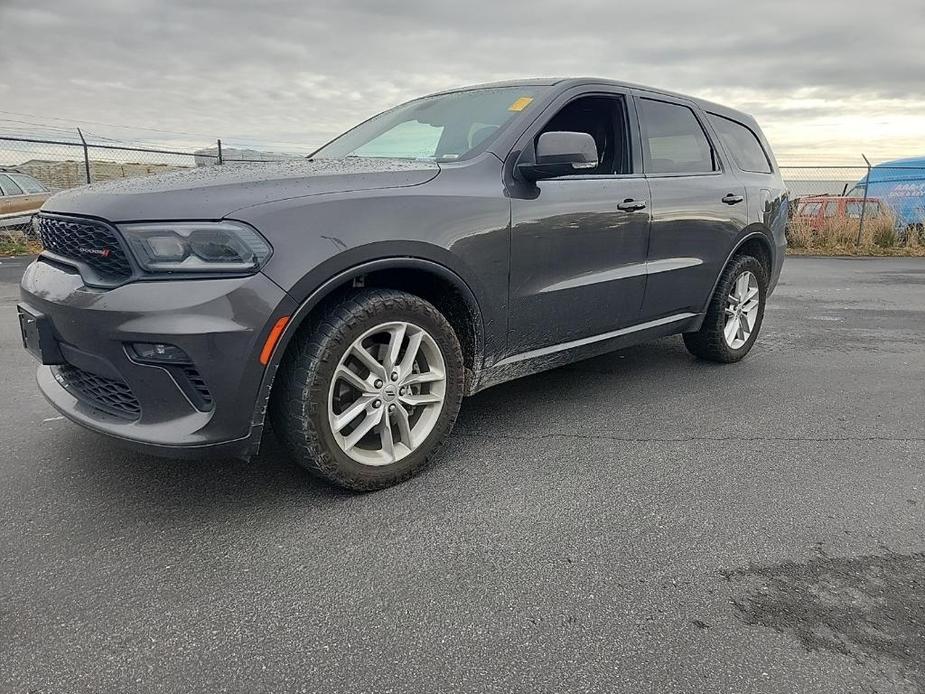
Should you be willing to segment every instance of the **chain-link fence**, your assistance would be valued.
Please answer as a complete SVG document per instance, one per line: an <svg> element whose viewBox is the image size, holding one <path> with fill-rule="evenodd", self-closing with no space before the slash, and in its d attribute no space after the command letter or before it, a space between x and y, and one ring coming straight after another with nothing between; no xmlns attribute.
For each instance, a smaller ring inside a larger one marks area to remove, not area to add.
<svg viewBox="0 0 925 694"><path fill-rule="evenodd" d="M242 163L254 163L290 159L301 155L263 152L254 149L223 147L221 140L207 146L190 151L132 145L87 139L80 130L75 130L73 137L62 136L55 139L45 139L0 135L0 231L29 231L29 218L50 193L84 184L206 166ZM37 180L46 191L40 190L27 177Z"/></svg>
<svg viewBox="0 0 925 694"><path fill-rule="evenodd" d="M783 166L780 171L791 193L790 244L796 248L826 245L893 245L925 244L925 159L870 165L864 158L864 164L851 166ZM15 228L28 230L29 218L49 193L30 193L23 181L7 174L24 174L37 180L51 192L90 183L206 166L283 160L305 155L259 151L255 149L224 147L221 140L191 151L131 145L98 139L88 139L77 128L70 137L65 129L57 140L0 135L0 231Z"/></svg>
<svg viewBox="0 0 925 694"><path fill-rule="evenodd" d="M55 191L88 183L164 172L179 169L230 163L254 163L294 158L301 155L260 152L256 150L223 147L220 139L213 145L190 151L142 147L81 140L52 139L37 139L0 135L0 168L11 168L33 176Z"/></svg>

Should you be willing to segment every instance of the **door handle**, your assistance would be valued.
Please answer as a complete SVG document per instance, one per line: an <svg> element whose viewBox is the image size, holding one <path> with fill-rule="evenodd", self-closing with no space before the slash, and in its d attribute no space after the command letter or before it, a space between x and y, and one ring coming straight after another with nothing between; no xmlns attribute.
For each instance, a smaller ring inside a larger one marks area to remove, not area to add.
<svg viewBox="0 0 925 694"><path fill-rule="evenodd" d="M729 205L733 205L741 202L745 199L743 196L730 193L722 197L722 202Z"/></svg>
<svg viewBox="0 0 925 694"><path fill-rule="evenodd" d="M622 202L617 204L617 209L624 211L638 211L646 208L647 204L645 201L636 201L632 199L627 199Z"/></svg>

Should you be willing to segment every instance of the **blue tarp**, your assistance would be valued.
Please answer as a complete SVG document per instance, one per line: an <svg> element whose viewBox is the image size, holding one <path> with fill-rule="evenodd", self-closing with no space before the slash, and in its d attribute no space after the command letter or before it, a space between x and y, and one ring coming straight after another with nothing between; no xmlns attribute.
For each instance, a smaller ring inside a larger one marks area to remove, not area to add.
<svg viewBox="0 0 925 694"><path fill-rule="evenodd" d="M904 228L909 225L925 223L925 157L913 157L881 163L871 168L869 184L866 176L857 183L849 195L863 196L866 182L868 184L867 195L872 198L879 198L891 208L896 217L897 227Z"/></svg>

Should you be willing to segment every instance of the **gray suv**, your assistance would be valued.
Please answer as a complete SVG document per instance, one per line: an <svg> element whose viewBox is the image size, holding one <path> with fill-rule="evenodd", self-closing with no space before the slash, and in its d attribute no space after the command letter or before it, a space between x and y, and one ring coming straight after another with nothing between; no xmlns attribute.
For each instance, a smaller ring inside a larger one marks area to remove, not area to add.
<svg viewBox="0 0 925 694"><path fill-rule="evenodd" d="M161 455L254 455L268 422L297 462L334 483L363 491L404 481L432 460L452 429L463 397L498 383L662 336L680 333L693 355L718 362L735 362L748 354L760 331L765 303L779 276L785 249L786 192L767 142L752 117L718 105L654 89L600 79L522 80L453 90L415 100L375 116L301 160L255 165L221 166L100 184L56 194L35 219L45 250L23 275L19 310L25 347L39 359L38 386L59 412L88 428Z"/></svg>

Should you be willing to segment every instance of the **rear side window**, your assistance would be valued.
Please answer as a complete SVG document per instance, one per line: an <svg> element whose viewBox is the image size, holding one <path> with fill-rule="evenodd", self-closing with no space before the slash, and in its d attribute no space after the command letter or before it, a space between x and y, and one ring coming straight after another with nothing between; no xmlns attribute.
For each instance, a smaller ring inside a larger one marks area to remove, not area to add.
<svg viewBox="0 0 925 694"><path fill-rule="evenodd" d="M799 215L804 216L817 216L823 204L819 202L811 202L809 203L805 203L801 206L799 211Z"/></svg>
<svg viewBox="0 0 925 694"><path fill-rule="evenodd" d="M646 173L708 173L717 169L711 145L702 127L691 109L681 105L644 98L639 100L641 118L644 131L644 149L647 160Z"/></svg>
<svg viewBox="0 0 925 694"><path fill-rule="evenodd" d="M26 194L47 192L47 189L38 181L30 176L22 174L9 174L9 177L13 179L22 189Z"/></svg>
<svg viewBox="0 0 925 694"><path fill-rule="evenodd" d="M770 161L756 134L748 127L736 121L715 114L709 113L708 117L723 143L731 153L733 158L740 169L744 171L759 173L771 173Z"/></svg>
<svg viewBox="0 0 925 694"><path fill-rule="evenodd" d="M832 218L837 216L838 205L837 201L831 201L827 203L825 209L825 217Z"/></svg>
<svg viewBox="0 0 925 694"><path fill-rule="evenodd" d="M0 174L0 191L2 191L4 195L19 195L24 194L22 190L7 174Z"/></svg>

